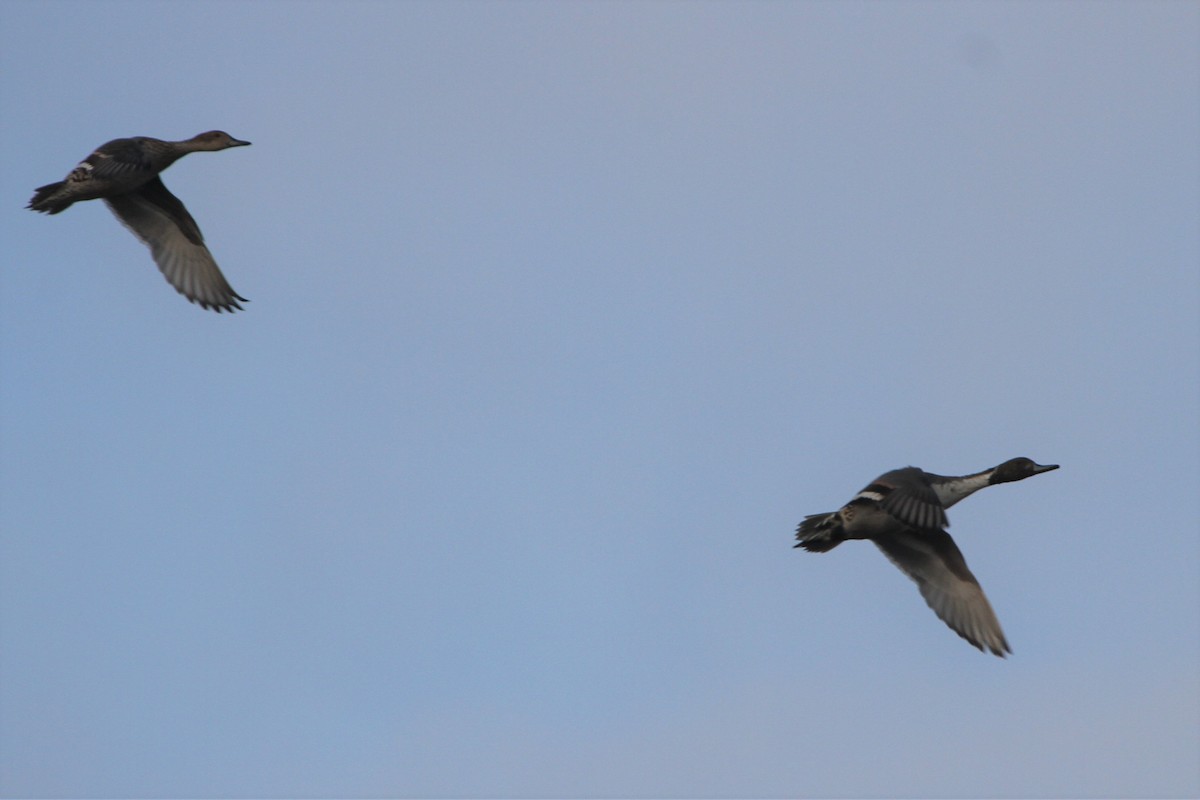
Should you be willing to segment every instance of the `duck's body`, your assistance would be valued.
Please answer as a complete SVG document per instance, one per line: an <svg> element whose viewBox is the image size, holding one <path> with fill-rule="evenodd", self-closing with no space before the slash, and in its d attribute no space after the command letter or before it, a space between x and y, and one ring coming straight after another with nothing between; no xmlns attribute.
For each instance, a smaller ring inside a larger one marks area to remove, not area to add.
<svg viewBox="0 0 1200 800"><path fill-rule="evenodd" d="M969 570L962 555L945 528L949 526L945 510L976 491L990 485L1018 480L1059 468L1055 465L1039 465L1027 458L1016 458L983 472L953 477L931 474L912 466L891 471L877 478L837 512L807 516L796 531L797 545L811 552L826 552L847 539L870 539L902 571L917 583L922 595L940 619L974 646L1003 657L1010 649L997 618L973 573Z"/></svg>
<svg viewBox="0 0 1200 800"><path fill-rule="evenodd" d="M158 174L189 152L216 151L249 144L221 131L210 131L184 141L173 142L146 137L116 139L102 145L72 170L65 180L39 187L28 205L30 209L49 214L60 213L74 203L94 199L103 199L117 218L149 248L156 263L169 282L191 301L218 311L233 311L241 308L238 301L246 302L229 285L206 246L199 228L183 204L162 183Z"/></svg>

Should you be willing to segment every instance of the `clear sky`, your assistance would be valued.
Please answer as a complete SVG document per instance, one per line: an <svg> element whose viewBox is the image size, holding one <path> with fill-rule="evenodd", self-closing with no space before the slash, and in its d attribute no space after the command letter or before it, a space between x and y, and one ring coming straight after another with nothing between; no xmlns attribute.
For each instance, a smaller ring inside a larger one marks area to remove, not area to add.
<svg viewBox="0 0 1200 800"><path fill-rule="evenodd" d="M451 3L52 3L0 2L0 237L0 792L8 796L1175 796L1200 794L1200 77L1200 7L1193 3ZM805 514L834 510L880 472L910 463L944 475L977 471L1022 454L1061 470L983 492L951 510L952 531L999 615L1015 653L1005 661L972 649L932 616L913 585L868 544L852 542L824 556L792 550L794 527ZM186 157L163 176L195 216L246 310L230 317L191 306L159 276L146 250L96 201L48 218L23 209L36 186L60 179L99 143L130 134L182 139L218 127L254 146Z"/></svg>

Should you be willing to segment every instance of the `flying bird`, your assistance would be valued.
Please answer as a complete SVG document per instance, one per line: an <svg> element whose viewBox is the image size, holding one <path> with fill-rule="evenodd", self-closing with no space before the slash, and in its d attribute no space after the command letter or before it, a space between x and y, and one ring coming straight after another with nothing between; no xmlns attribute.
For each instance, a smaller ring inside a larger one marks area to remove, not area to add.
<svg viewBox="0 0 1200 800"><path fill-rule="evenodd" d="M27 207L35 211L51 214L60 213L76 202L102 198L115 216L140 240L149 247L155 263L171 285L190 301L218 312L240 310L245 299L234 291L220 270L205 244L200 229L181 201L166 188L158 174L188 153L251 145L222 131L209 131L183 141L168 141L142 136L112 140L100 146L69 173L65 180L39 187Z"/></svg>
<svg viewBox="0 0 1200 800"><path fill-rule="evenodd" d="M998 620L977 579L968 568L962 553L946 530L949 525L945 510L978 490L996 484L1016 481L1057 469L1059 465L1040 465L1022 456L975 474L953 477L931 474L913 466L892 470L875 479L837 512L807 516L797 529L795 546L811 552L827 552L848 539L869 539L907 576L915 582L928 605L949 627L975 647L1002 657L1011 651Z"/></svg>

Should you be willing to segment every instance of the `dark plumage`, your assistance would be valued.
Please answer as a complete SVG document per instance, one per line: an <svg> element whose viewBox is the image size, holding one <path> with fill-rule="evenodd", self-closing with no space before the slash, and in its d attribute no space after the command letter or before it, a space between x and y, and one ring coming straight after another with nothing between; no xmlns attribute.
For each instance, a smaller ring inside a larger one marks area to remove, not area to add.
<svg viewBox="0 0 1200 800"><path fill-rule="evenodd" d="M27 207L51 215L60 213L74 203L94 199L103 199L117 218L147 246L160 270L175 289L202 308L231 312L241 309L239 302L247 302L234 291L223 275L205 244L200 229L183 204L162 183L159 173L190 152L221 150L250 144L221 131L210 131L184 141L174 142L145 137L117 139L102 145L72 170L65 180L39 187Z"/></svg>
<svg viewBox="0 0 1200 800"><path fill-rule="evenodd" d="M1011 650L991 606L952 538L945 530L949 523L944 510L985 486L1018 480L1059 468L1055 465L1039 465L1027 458L1015 458L991 469L970 475L954 477L935 475L913 467L892 470L877 478L837 512L807 516L797 529L797 546L811 552L827 552L848 539L870 539L902 571L915 582L928 605L953 630L980 650L986 649L1001 657Z"/></svg>

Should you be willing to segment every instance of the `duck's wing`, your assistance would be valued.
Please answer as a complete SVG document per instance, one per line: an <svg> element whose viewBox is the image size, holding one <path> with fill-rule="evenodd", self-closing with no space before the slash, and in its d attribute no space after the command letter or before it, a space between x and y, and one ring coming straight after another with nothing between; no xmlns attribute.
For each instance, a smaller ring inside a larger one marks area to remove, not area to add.
<svg viewBox="0 0 1200 800"><path fill-rule="evenodd" d="M114 215L138 238L150 248L153 259L170 284L191 301L199 304L204 308L231 312L242 309L238 301L246 302L229 285L203 241L203 236L194 220L180 201L168 191L159 178L155 177L140 187L136 191L104 198Z"/></svg>
<svg viewBox="0 0 1200 800"><path fill-rule="evenodd" d="M949 524L942 504L935 491L926 479L923 471L913 466L891 471L879 477L861 493L877 495L882 509L904 524L922 530L943 530Z"/></svg>
<svg viewBox="0 0 1200 800"><path fill-rule="evenodd" d="M117 139L100 146L74 168L64 180L39 187L27 207L43 213L58 214L77 202L134 191L156 176L158 171L137 139Z"/></svg>
<svg viewBox="0 0 1200 800"><path fill-rule="evenodd" d="M906 529L899 532L873 537L875 544L900 570L917 583L920 591L930 608L954 631L980 650L986 649L1001 657L1011 651L996 616L975 576L970 572L960 551L949 534L943 530L922 530Z"/></svg>
<svg viewBox="0 0 1200 800"><path fill-rule="evenodd" d="M156 170L145 148L137 138L126 138L113 140L100 146L77 166L76 171L83 169L90 173L90 179L109 180L133 179L155 175Z"/></svg>

